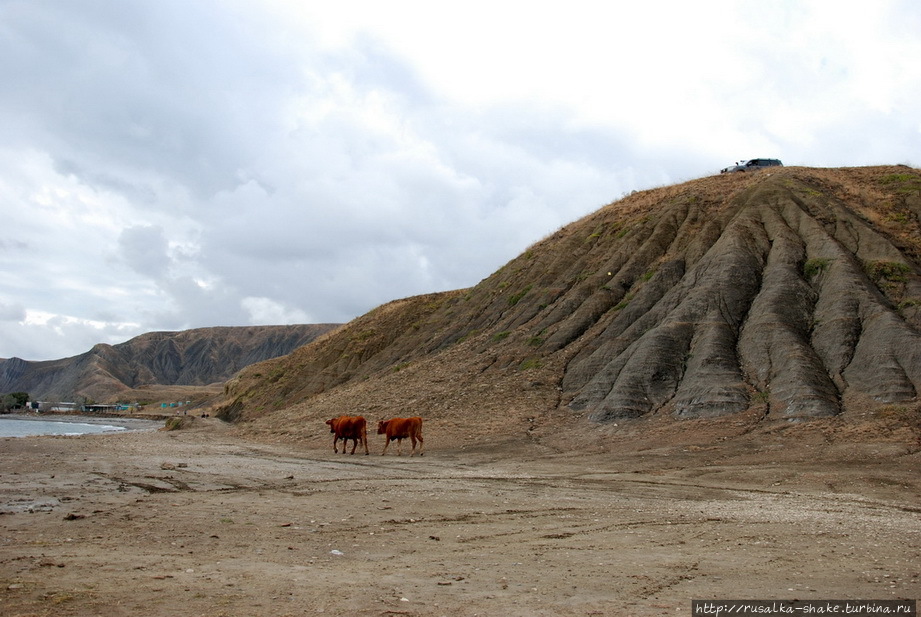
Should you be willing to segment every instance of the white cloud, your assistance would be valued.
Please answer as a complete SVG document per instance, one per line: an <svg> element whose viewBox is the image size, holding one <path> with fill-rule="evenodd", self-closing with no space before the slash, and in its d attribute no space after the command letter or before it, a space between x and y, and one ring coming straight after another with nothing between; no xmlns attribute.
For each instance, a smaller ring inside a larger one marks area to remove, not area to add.
<svg viewBox="0 0 921 617"><path fill-rule="evenodd" d="M146 331L218 325L345 321L393 298L474 284L545 235L628 191L706 175L743 156L777 156L793 164L840 165L916 162L921 75L918 63L921 10L914 2L847 2L591 3L580 0L548 8L517 2L445 4L403 1L330 3L217 1L0 2L0 123L0 207L6 227L0 242L0 355L44 359L80 353L96 342L117 342Z"/></svg>
<svg viewBox="0 0 921 617"><path fill-rule="evenodd" d="M88 350L97 343L105 343L114 344L125 340L138 331L139 323L121 323L112 321L96 320L37 311L22 311L17 317L17 323L11 327L6 324L0 324L5 339L22 352L8 355L31 359L35 358L46 359L69 357Z"/></svg>
<svg viewBox="0 0 921 617"><path fill-rule="evenodd" d="M249 313L250 323L258 325L267 325L293 323L309 323L313 321L306 313L296 308L288 307L270 298L245 297L241 303L244 309Z"/></svg>

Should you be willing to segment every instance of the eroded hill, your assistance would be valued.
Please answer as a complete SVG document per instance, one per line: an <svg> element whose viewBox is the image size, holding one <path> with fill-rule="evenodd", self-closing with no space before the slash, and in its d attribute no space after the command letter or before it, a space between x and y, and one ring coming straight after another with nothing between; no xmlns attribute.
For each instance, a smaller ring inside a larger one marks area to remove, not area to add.
<svg viewBox="0 0 921 617"><path fill-rule="evenodd" d="M915 404L921 380L921 174L917 169L896 166L846 169L786 168L751 174L723 175L633 194L563 228L532 247L473 288L399 300L380 307L288 356L251 366L226 385L222 416L236 420L259 420L253 425L297 435L305 422L342 413L362 413L373 417L417 413L462 425L472 420L494 432L527 432L547 418L584 417L603 424L638 417L706 418L744 414L762 419L833 418L854 405Z"/></svg>

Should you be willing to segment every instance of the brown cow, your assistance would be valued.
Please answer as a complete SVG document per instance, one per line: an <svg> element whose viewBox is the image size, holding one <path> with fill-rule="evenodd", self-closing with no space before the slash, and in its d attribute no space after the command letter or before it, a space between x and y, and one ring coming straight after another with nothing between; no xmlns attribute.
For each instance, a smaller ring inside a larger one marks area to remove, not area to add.
<svg viewBox="0 0 921 617"><path fill-rule="evenodd" d="M422 417L413 417L409 418L395 418L385 421L379 421L377 433L386 435L386 442L381 456L385 454L391 440L397 440L398 444L398 455L402 455L402 439L409 437L412 442L412 451L410 456L415 454L416 443L418 439L420 447L419 455L424 456L424 448L422 432Z"/></svg>
<svg viewBox="0 0 921 617"><path fill-rule="evenodd" d="M353 447L350 454L354 454L356 449L360 442L364 442L365 454L368 455L369 451L366 430L366 419L360 416L353 417L349 416L342 416L325 421L330 427L330 432L334 434L333 444L334 446L334 453L338 453L337 446L338 439L343 439L343 454L346 450L348 439L353 440Z"/></svg>

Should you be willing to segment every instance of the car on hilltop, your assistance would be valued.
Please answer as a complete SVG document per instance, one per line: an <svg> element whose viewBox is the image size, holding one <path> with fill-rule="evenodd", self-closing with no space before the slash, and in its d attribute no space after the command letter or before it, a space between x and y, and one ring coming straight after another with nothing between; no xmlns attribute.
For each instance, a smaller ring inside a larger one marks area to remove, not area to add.
<svg viewBox="0 0 921 617"><path fill-rule="evenodd" d="M746 161L741 161L732 166L722 169L719 173L730 173L754 171L770 167L783 166L782 162L778 159L759 158Z"/></svg>

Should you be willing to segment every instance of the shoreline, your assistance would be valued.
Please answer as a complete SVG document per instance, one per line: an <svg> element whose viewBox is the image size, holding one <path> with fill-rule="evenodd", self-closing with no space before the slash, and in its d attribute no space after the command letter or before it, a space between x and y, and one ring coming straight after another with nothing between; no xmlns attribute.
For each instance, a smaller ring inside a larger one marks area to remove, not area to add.
<svg viewBox="0 0 921 617"><path fill-rule="evenodd" d="M0 414L0 423L5 419L27 421L39 421L72 424L107 425L123 428L127 431L134 431L157 430L163 427L163 420L156 418L144 418L120 416L78 415L55 413L36 413L32 414Z"/></svg>

